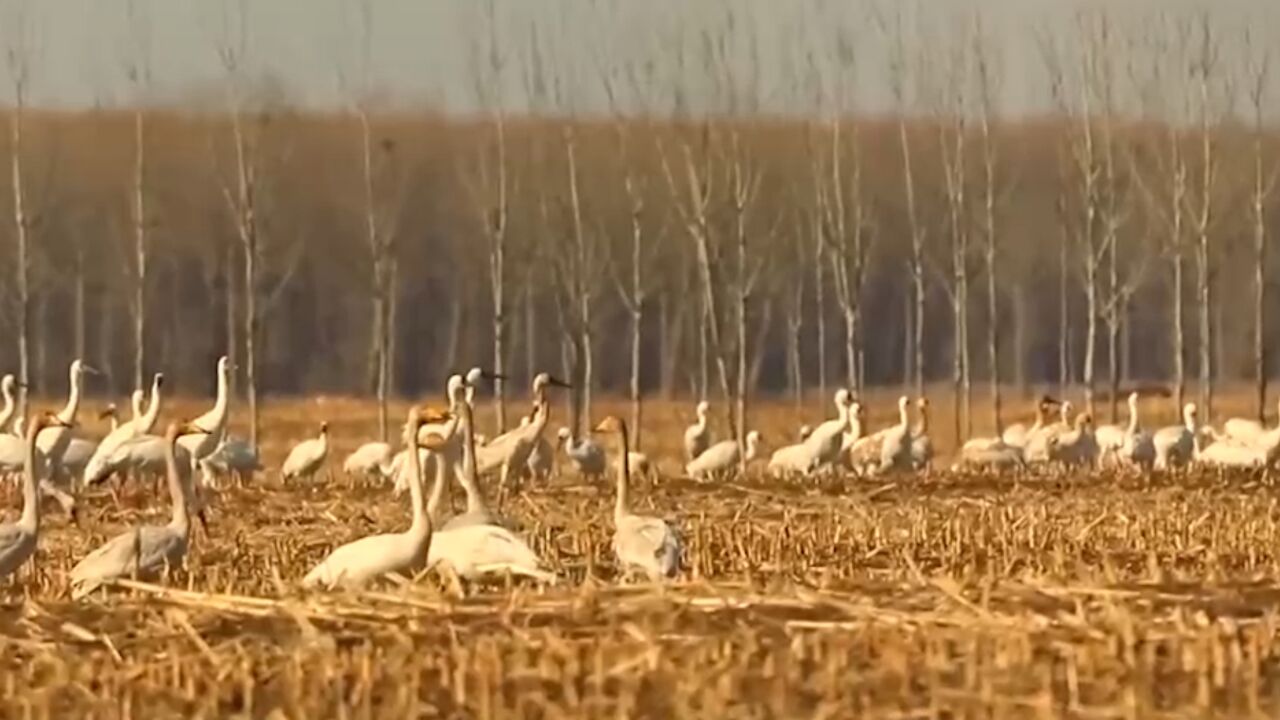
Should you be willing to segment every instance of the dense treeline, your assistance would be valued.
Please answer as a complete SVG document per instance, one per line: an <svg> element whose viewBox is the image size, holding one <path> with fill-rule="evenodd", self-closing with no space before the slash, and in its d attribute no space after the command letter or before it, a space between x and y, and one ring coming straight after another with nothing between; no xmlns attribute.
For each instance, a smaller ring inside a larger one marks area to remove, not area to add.
<svg viewBox="0 0 1280 720"><path fill-rule="evenodd" d="M1274 372L1275 322L1256 315L1275 300L1257 296L1280 275L1274 254L1262 254L1280 209L1273 186L1280 138L1264 117L1265 64L1212 65L1208 53L1220 42L1206 22L1184 32L1185 75L1168 75L1165 55L1136 70L1115 38L1047 59L1060 112L1040 118L1006 118L998 106L999 71L977 42L957 42L954 56L915 69L890 61L899 113L874 118L846 109L804 118L573 115L459 117L362 105L329 114L296 112L285 99L235 95L226 108L8 112L7 158L20 160L0 181L7 217L0 252L5 274L0 367L18 368L22 310L18 235L27 235L30 382L34 392L60 392L68 358L82 354L106 370L111 393L133 386L141 335L144 371L163 368L183 390L204 391L215 357L228 351L245 372L251 326L257 387L266 394L376 392L411 394L434 389L449 370L478 363L502 365L521 386L536 368L560 368L585 388L613 392L709 393L736 399L820 387L953 380L959 390L994 377L1021 385L1242 378ZM611 85L655 86L661 79L619 72ZM855 92L844 79L816 82L819 93ZM145 324L138 326L140 274Z"/></svg>

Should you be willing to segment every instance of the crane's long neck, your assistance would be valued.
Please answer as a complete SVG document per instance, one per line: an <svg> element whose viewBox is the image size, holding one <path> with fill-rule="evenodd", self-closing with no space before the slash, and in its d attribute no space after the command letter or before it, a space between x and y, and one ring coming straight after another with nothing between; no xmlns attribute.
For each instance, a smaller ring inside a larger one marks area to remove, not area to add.
<svg viewBox="0 0 1280 720"><path fill-rule="evenodd" d="M922 404L919 408L920 419L919 428L919 434L927 434L929 430L929 410L927 404Z"/></svg>
<svg viewBox="0 0 1280 720"><path fill-rule="evenodd" d="M229 368L225 368L220 366L215 404L213 409L213 413L216 417L215 422L220 428L225 422L229 400ZM216 428L203 428L207 430L216 432Z"/></svg>
<svg viewBox="0 0 1280 720"><path fill-rule="evenodd" d="M899 421L900 426L905 429L909 429L910 421L909 415L907 407L907 403L901 402L899 404L899 412L900 416Z"/></svg>
<svg viewBox="0 0 1280 720"><path fill-rule="evenodd" d="M629 445L627 427L623 423L620 428L620 444L614 516L616 522L629 515L629 459L627 449Z"/></svg>
<svg viewBox="0 0 1280 720"><path fill-rule="evenodd" d="M404 438L408 447L409 479L410 496L412 505L412 522L407 534L413 537L420 537L430 534L432 527L429 511L424 507L423 474L421 462L416 443L417 427L411 427L411 431L406 433ZM436 480L439 485L439 473Z"/></svg>
<svg viewBox="0 0 1280 720"><path fill-rule="evenodd" d="M184 535L188 534L190 526L190 517L187 494L187 487L189 482L189 467L180 468L176 456L176 436L168 433L165 438L164 451L168 484L171 497L172 512L170 525ZM183 472L188 472L184 477Z"/></svg>
<svg viewBox="0 0 1280 720"><path fill-rule="evenodd" d="M81 401L83 378L80 372L74 367L70 374L70 390L67 403L57 416L61 421L69 425L74 423Z"/></svg>
<svg viewBox="0 0 1280 720"><path fill-rule="evenodd" d="M1138 411L1138 402L1136 396L1131 396L1129 399L1129 417L1128 432L1131 434L1137 433L1139 428Z"/></svg>
<svg viewBox="0 0 1280 720"><path fill-rule="evenodd" d="M149 433L153 428L157 420L161 407L161 392L159 384L153 383L151 393L150 402L138 425L135 430L142 434Z"/></svg>
<svg viewBox="0 0 1280 720"><path fill-rule="evenodd" d="M488 511L483 495L478 485L476 457L474 439L474 419L471 406L467 405L463 411L463 464L462 471L459 477L466 496L466 513L484 513Z"/></svg>
<svg viewBox="0 0 1280 720"><path fill-rule="evenodd" d="M3 395L3 399L4 403L3 408L0 412L0 433L4 432L9 425L15 412L16 406L15 399L11 388L7 383L0 386L0 391Z"/></svg>
<svg viewBox="0 0 1280 720"><path fill-rule="evenodd" d="M1184 423L1187 430L1194 434L1197 431L1195 413L1188 410L1184 410Z"/></svg>
<svg viewBox="0 0 1280 720"><path fill-rule="evenodd" d="M757 435L752 434L748 434L746 438L746 446L744 459L749 462L757 457L759 449L759 440Z"/></svg>
<svg viewBox="0 0 1280 720"><path fill-rule="evenodd" d="M23 483L23 505L22 512L18 525L25 531L33 533L38 531L40 522L40 516L37 472L39 459L37 449L38 425L33 421L33 432L29 432L25 438L25 463Z"/></svg>
<svg viewBox="0 0 1280 720"><path fill-rule="evenodd" d="M445 457L437 453L432 453L427 456L433 460L435 469L433 483L426 506L427 514L433 519L437 518L448 480L448 463ZM418 451L416 447L410 446L405 452L416 454Z"/></svg>
<svg viewBox="0 0 1280 720"><path fill-rule="evenodd" d="M1031 428L1031 433L1042 428L1046 420L1046 406L1042 403L1037 405L1034 423Z"/></svg>

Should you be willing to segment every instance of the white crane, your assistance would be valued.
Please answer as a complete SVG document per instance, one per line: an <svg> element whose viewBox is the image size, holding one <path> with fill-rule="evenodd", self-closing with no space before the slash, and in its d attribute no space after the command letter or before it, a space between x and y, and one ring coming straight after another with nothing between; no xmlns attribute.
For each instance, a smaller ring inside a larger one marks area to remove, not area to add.
<svg viewBox="0 0 1280 720"><path fill-rule="evenodd" d="M412 521L405 532L374 535L340 546L329 553L301 582L305 587L314 588L357 587L392 573L413 574L426 563L432 542L433 526L432 520L424 505L423 474L417 451L407 454ZM419 431L425 424L446 422L450 415L439 409L414 407L410 410L404 427L403 438L406 447L415 450L420 442ZM441 435L433 434L426 438L426 448L440 450L446 441ZM436 483L442 479L437 475Z"/></svg>
<svg viewBox="0 0 1280 720"><path fill-rule="evenodd" d="M1023 450L1024 457L1028 463L1042 463L1050 460L1050 448L1049 439L1054 437L1073 428L1072 419L1073 404L1069 401L1063 401L1059 406L1060 415L1058 420L1044 425L1034 432L1028 432Z"/></svg>
<svg viewBox="0 0 1280 720"><path fill-rule="evenodd" d="M327 458L329 446L328 437L328 422L320 422L318 436L298 443L291 450L281 468L282 479L287 482L296 479L305 481L311 479L323 466Z"/></svg>
<svg viewBox="0 0 1280 720"><path fill-rule="evenodd" d="M911 435L911 445L912 467L917 470L930 470L934 454L933 446L929 432L929 403L927 398L922 397L917 399L916 403L919 420L917 424L913 429Z"/></svg>
<svg viewBox="0 0 1280 720"><path fill-rule="evenodd" d="M861 417L862 407L860 403L852 402L847 389L842 388L836 392L834 397L839 417L834 421L827 421L815 429L806 430L807 426L802 429L800 442L778 448L771 456L766 469L774 476L808 475L821 467L821 453L834 443L838 457L848 457L844 447L853 432L861 433L862 427ZM820 440L815 440L820 430L826 436Z"/></svg>
<svg viewBox="0 0 1280 720"><path fill-rule="evenodd" d="M558 446L563 449L581 476L586 479L595 480L600 479L606 471L606 460L605 453L602 447L590 438L574 439L568 427L562 427L557 431Z"/></svg>
<svg viewBox="0 0 1280 720"><path fill-rule="evenodd" d="M1024 449L1027 445L1029 438L1042 430L1048 420L1048 414L1053 406L1060 404L1057 400L1047 395L1043 395L1036 405L1034 423L1029 427L1023 423L1016 423L1006 428L1001 434L1000 439L1006 445Z"/></svg>
<svg viewBox="0 0 1280 720"><path fill-rule="evenodd" d="M709 403L705 400L698 402L695 409L696 417L696 422L686 428L683 437L683 443L687 461L692 461L706 451L711 444L711 436L708 425Z"/></svg>
<svg viewBox="0 0 1280 720"><path fill-rule="evenodd" d="M378 441L364 443L346 457L343 463L343 470L347 475L356 476L363 476L367 478L377 478L389 476L393 457L392 447L389 443Z"/></svg>
<svg viewBox="0 0 1280 720"><path fill-rule="evenodd" d="M202 487L212 487L214 478L231 476L236 478L242 485L245 480L251 479L255 473L264 469L261 463L257 449L245 439L232 436L224 436L223 440L212 453L199 462L202 473Z"/></svg>
<svg viewBox="0 0 1280 720"><path fill-rule="evenodd" d="M83 394L84 377L86 373L99 374L96 370L79 359L74 359L69 368L69 393L67 403L57 415L60 423L45 429L38 437L38 447L48 463L50 477L57 475L64 454L72 437L71 428L76 427L76 420Z"/></svg>
<svg viewBox="0 0 1280 720"><path fill-rule="evenodd" d="M546 391L550 387L572 388L572 386L544 372L534 377L532 390L535 406L532 420L528 424L518 427L491 440L483 447L477 449L477 472L483 474L501 468L500 486L505 491L512 479L524 473L530 455L545 429L551 413Z"/></svg>
<svg viewBox="0 0 1280 720"><path fill-rule="evenodd" d="M17 522L0 525L0 578L9 576L33 556L37 547L40 525L40 503L37 474L40 463L36 441L40 431L47 427L59 424L61 420L50 412L34 417L28 429L28 434L24 441L25 453L23 487L23 504L20 518Z"/></svg>
<svg viewBox="0 0 1280 720"><path fill-rule="evenodd" d="M429 566L446 565L461 578L473 579L492 574L506 574L529 577L542 582L553 583L558 579L554 574L543 569L543 564L534 551L517 535L497 522L489 512L478 484L473 423L464 417L462 425L463 435L462 474L458 476L467 494L468 504L467 512L447 522L432 540L428 561ZM470 415L470 406L464 404L463 412ZM438 475L437 483L444 480ZM437 494L433 487L433 500Z"/></svg>
<svg viewBox="0 0 1280 720"><path fill-rule="evenodd" d="M1269 429L1265 427L1263 423L1258 420L1235 417L1225 421L1223 432L1227 437L1242 443L1251 444L1263 436ZM1277 424L1275 429L1280 429L1280 400L1277 402ZM0 422L1 429L4 423Z"/></svg>
<svg viewBox="0 0 1280 720"><path fill-rule="evenodd" d="M3 397L3 407L0 411L0 434L6 433L13 418L16 412L16 404L14 390L18 384L15 378L12 374L5 374L0 380L0 393Z"/></svg>
<svg viewBox="0 0 1280 720"><path fill-rule="evenodd" d="M1195 454L1195 464L1223 468L1239 467L1246 468L1258 468L1274 466L1280 458L1280 428L1260 435L1254 443L1242 444L1229 437L1214 442Z"/></svg>
<svg viewBox="0 0 1280 720"><path fill-rule="evenodd" d="M1087 412L1082 412L1075 419L1074 427L1070 430L1054 435L1054 442L1049 449L1050 459L1068 466L1092 466L1097 462L1098 448L1093 427L1092 416Z"/></svg>
<svg viewBox="0 0 1280 720"><path fill-rule="evenodd" d="M887 429L883 437L880 454L880 463L876 472L884 473L896 470L904 471L913 469L912 440L910 421L908 409L910 401L906 395L899 397L899 423Z"/></svg>
<svg viewBox="0 0 1280 720"><path fill-rule="evenodd" d="M97 484L106 478L102 473L108 459L123 443L135 437L151 433L158 419L162 403L162 387L165 379L162 373L157 373L153 378L150 401L145 413L140 413L142 392L135 389L133 396L135 417L131 420L115 427L96 447L83 469L83 480L86 485Z"/></svg>
<svg viewBox="0 0 1280 720"><path fill-rule="evenodd" d="M1131 392L1127 398L1128 410L1128 423L1124 426L1116 424L1108 424L1097 427L1095 431L1095 435L1101 460L1105 461L1116 456L1123 445L1128 434L1139 430L1138 413L1138 407L1139 393Z"/></svg>
<svg viewBox="0 0 1280 720"><path fill-rule="evenodd" d="M225 433L228 416L230 372L233 368L227 357L222 355L216 364L217 384L217 393L214 406L211 410L194 419L191 424L202 431L179 437L179 443L187 453L193 466L213 452L221 442Z"/></svg>
<svg viewBox="0 0 1280 720"><path fill-rule="evenodd" d="M468 402L460 405L459 429L462 435L461 439L463 452L462 463L462 471L456 475L457 479L465 494L466 508L464 512L451 518L442 526L441 530L449 530L470 525L489 524L500 524L489 508L479 484L478 478L472 471L475 461L475 442L474 411L472 405Z"/></svg>
<svg viewBox="0 0 1280 720"><path fill-rule="evenodd" d="M713 445L692 461L686 465L686 472L691 476L698 479L710 479L737 468L742 458L748 463L755 459L759 451L760 433L753 429L745 437L746 453L742 454L739 443L735 440L725 440Z"/></svg>
<svg viewBox="0 0 1280 720"><path fill-rule="evenodd" d="M624 573L636 570L643 571L652 582L674 577L680 568L682 545L678 536L668 523L658 518L633 514L629 506L629 464L626 451L629 446L626 423L615 416L608 416L598 425L595 432L618 435L618 463L614 522L613 549Z"/></svg>
<svg viewBox="0 0 1280 720"><path fill-rule="evenodd" d="M837 417L819 424L804 442L811 452L815 467L820 468L830 465L839 459L844 435L850 431L853 406L852 396L848 388L839 388L833 398L837 413Z"/></svg>
<svg viewBox="0 0 1280 720"><path fill-rule="evenodd" d="M140 526L119 534L86 556L70 571L70 581L73 598L82 598L115 579L130 577L151 580L182 566L188 547L191 525L191 508L199 507L191 482L191 463L189 458L178 459L177 440L183 436L202 432L202 428L189 423L170 423L164 436L163 447L172 511L170 523L163 526ZM203 509L197 509L198 517L204 522Z"/></svg>
<svg viewBox="0 0 1280 720"><path fill-rule="evenodd" d="M1197 418L1198 411L1195 403L1187 403L1183 409L1183 424L1160 428L1153 436L1152 440L1155 453L1154 468L1160 470L1186 464L1192 461L1196 452L1198 431Z"/></svg>

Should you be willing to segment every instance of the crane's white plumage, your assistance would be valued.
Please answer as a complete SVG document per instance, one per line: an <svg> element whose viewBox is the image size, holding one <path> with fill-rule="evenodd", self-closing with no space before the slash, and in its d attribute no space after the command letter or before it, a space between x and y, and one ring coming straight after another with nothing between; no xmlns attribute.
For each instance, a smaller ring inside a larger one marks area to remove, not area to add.
<svg viewBox="0 0 1280 720"><path fill-rule="evenodd" d="M606 459L604 449L590 438L574 439L568 427L561 427L557 433L558 442L581 476L589 478L598 478L604 475L606 468Z"/></svg>
<svg viewBox="0 0 1280 720"><path fill-rule="evenodd" d="M10 424L13 419L16 412L16 405L14 389L17 385L15 377L11 374L5 374L0 380L0 394L3 400L3 406L0 410L0 434L7 433Z"/></svg>
<svg viewBox="0 0 1280 720"><path fill-rule="evenodd" d="M616 434L619 438L618 464L615 507L614 511L615 531L613 538L613 549L623 572L638 570L655 582L674 577L679 570L683 545L670 525L661 519L633 514L629 508L629 470L626 449L629 445L626 425L621 419L611 416L604 419L596 428L597 433Z"/></svg>
<svg viewBox="0 0 1280 720"><path fill-rule="evenodd" d="M328 455L328 422L321 422L318 436L301 442L293 447L282 466L281 471L282 478L286 481L297 479L307 480L313 477L323 466Z"/></svg>
<svg viewBox="0 0 1280 720"><path fill-rule="evenodd" d="M86 556L70 572L70 581L73 598L81 598L114 579L128 577L137 577L145 580L154 579L169 570L180 568L188 550L191 508L197 504L191 482L191 464L189 458L181 457L176 442L182 434L199 432L200 428L187 423L171 423L164 437L162 448L164 455L172 508L171 520L167 525L136 527L116 536Z"/></svg>
<svg viewBox="0 0 1280 720"><path fill-rule="evenodd" d="M725 440L713 445L692 461L686 465L686 472L694 478L706 479L737 468L743 456L739 444L736 440ZM747 433L745 440L746 448L745 459L748 463L755 458L758 452L760 437L759 431L753 430Z"/></svg>
<svg viewBox="0 0 1280 720"><path fill-rule="evenodd" d="M0 525L0 578L9 576L33 556L37 547L40 525L40 515L37 472L41 462L36 445L36 440L41 429L62 422L51 413L35 417L28 429L28 436L23 440L24 450L23 503L21 515L17 522Z"/></svg>
<svg viewBox="0 0 1280 720"><path fill-rule="evenodd" d="M1197 406L1193 403L1187 403L1183 409L1183 424L1161 428L1154 434L1152 440L1155 453L1154 468L1159 469L1166 469L1187 464L1193 460L1196 448L1197 422Z"/></svg>
<svg viewBox="0 0 1280 720"><path fill-rule="evenodd" d="M684 433L683 442L686 455L686 461L692 461L706 451L711 444L711 437L708 425L709 402L703 400L698 403L695 410L696 414L696 419L695 423L687 427Z"/></svg>
<svg viewBox="0 0 1280 720"><path fill-rule="evenodd" d="M378 441L364 443L347 456L343 463L343 472L349 475L375 478L388 476L393 457L392 447L387 443Z"/></svg>
<svg viewBox="0 0 1280 720"><path fill-rule="evenodd" d="M1251 444L1261 439L1269 430L1257 419L1237 418L1228 419L1223 427L1224 435L1230 439L1242 443ZM1277 425L1275 429L1280 429L1280 400L1277 402ZM0 430L4 423L0 422Z"/></svg>
<svg viewBox="0 0 1280 720"><path fill-rule="evenodd" d="M405 532L369 536L336 548L302 579L302 585L311 588L357 587L392 573L411 574L425 566L432 543L433 524L424 503L422 468L416 452L410 452L407 457L412 515L410 526ZM403 439L407 448L415 448L424 440L419 437L420 428L427 423L439 423L448 419L447 413L432 408L420 409L416 407L410 410L404 429ZM424 444L428 449L437 450L445 443L444 438L438 435L429 435ZM437 475L437 484L442 479Z"/></svg>
<svg viewBox="0 0 1280 720"><path fill-rule="evenodd" d="M214 406L211 410L194 419L190 424L201 431L179 437L179 443L187 453L193 464L203 459L213 452L221 442L225 434L229 410L229 391L231 364L226 356L221 356L216 364L217 384L217 393Z"/></svg>
<svg viewBox="0 0 1280 720"><path fill-rule="evenodd" d="M145 412L139 413L142 394L140 390L135 390L133 395L135 418L119 425L113 430L97 445L88 461L84 464L82 476L85 484L90 485L98 483L105 479L104 470L108 460L120 445L135 437L151 433L157 421L161 406L161 390L164 380L163 374L157 373L153 379L150 402Z"/></svg>

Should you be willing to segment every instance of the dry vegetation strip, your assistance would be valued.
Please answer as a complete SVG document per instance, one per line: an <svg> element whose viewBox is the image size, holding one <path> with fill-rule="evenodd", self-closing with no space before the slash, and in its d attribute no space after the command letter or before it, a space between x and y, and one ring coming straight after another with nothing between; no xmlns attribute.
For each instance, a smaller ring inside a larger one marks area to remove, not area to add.
<svg viewBox="0 0 1280 720"><path fill-rule="evenodd" d="M611 489L562 478L517 497L505 510L522 520L533 545L568 581L547 591L499 582L461 596L434 576L357 594L303 595L293 584L334 543L404 524L407 510L386 488L335 476L314 487L282 488L271 472L248 487L227 489L216 500L210 534L197 537L190 567L165 587L136 584L103 603L73 604L66 600L65 573L90 547L127 522L161 513L146 484L128 489L119 508L106 495L90 498L82 529L53 516L34 573L25 573L0 612L1 678L6 716L148 716L404 717L628 716L649 717L1141 717L1273 715L1280 710L1280 632L1274 610L1280 605L1280 516L1271 477L1261 474L1145 478L1103 473L1072 477L934 475L928 478L784 485L756 474L714 487L669 478L641 487L645 509L677 520L688 543L683 581L658 593L646 587L617 587L608 545ZM302 435L306 417L269 418L268 426ZM271 448L266 464L276 464L283 445Z"/></svg>

